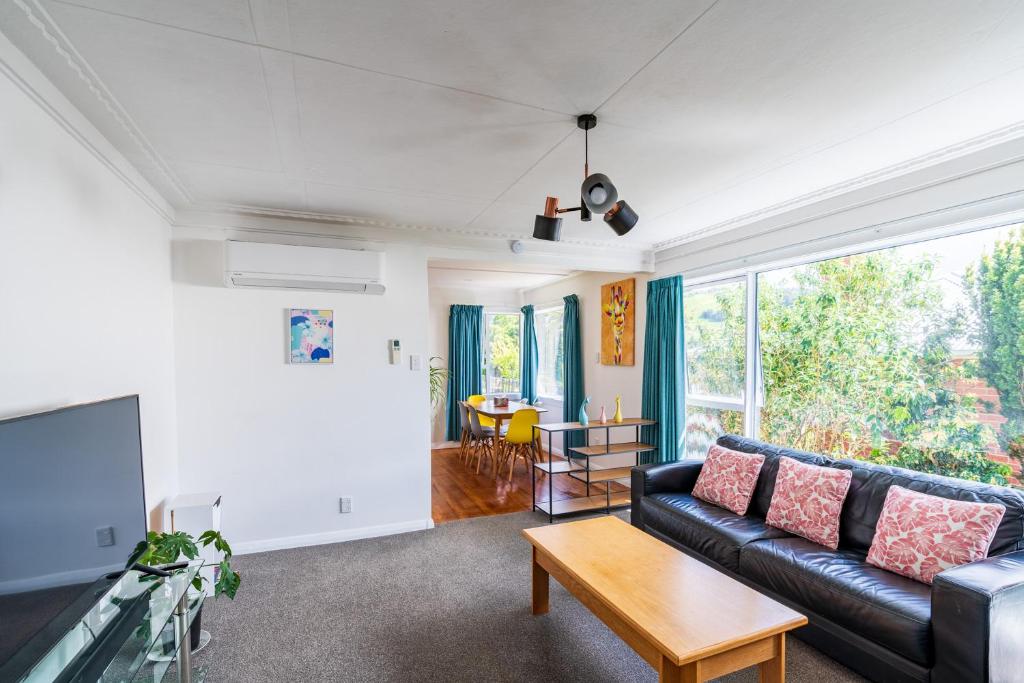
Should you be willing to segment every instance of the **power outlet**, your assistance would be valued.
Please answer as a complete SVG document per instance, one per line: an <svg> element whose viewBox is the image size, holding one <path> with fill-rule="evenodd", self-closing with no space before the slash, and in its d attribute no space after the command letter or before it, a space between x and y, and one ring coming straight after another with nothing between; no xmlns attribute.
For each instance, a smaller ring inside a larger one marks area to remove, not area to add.
<svg viewBox="0 0 1024 683"><path fill-rule="evenodd" d="M352 497L340 497L340 513L351 513L352 509Z"/></svg>
<svg viewBox="0 0 1024 683"><path fill-rule="evenodd" d="M108 526L99 528L95 529L96 539L96 543L98 547L106 547L115 545L114 530L112 526Z"/></svg>

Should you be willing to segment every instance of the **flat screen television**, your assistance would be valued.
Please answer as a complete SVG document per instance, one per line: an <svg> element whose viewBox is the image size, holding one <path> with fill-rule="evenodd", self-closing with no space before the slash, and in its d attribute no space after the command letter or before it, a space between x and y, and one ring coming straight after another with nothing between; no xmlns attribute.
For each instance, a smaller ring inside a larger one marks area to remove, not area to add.
<svg viewBox="0 0 1024 683"><path fill-rule="evenodd" d="M0 681L18 680L96 603L121 575L137 544L145 538L147 526L144 492L138 396L128 396L0 421Z"/></svg>

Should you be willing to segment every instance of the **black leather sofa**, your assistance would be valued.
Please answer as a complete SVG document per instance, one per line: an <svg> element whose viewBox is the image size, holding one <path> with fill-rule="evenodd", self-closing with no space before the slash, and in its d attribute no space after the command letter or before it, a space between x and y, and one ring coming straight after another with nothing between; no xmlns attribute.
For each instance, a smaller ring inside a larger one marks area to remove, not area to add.
<svg viewBox="0 0 1024 683"><path fill-rule="evenodd" d="M703 461L641 466L632 470L632 524L808 616L810 623L793 634L873 681L955 683L1024 681L1024 496L1020 491L875 465L857 460L838 460L729 435L717 439L720 445L738 451L763 454L765 459L748 513L742 517L690 496ZM929 586L870 565L864 561L889 487L893 485L958 500L1002 503L1007 509L986 560L944 571ZM839 549L834 551L764 524L781 455L817 465L852 470L852 482L841 516Z"/></svg>

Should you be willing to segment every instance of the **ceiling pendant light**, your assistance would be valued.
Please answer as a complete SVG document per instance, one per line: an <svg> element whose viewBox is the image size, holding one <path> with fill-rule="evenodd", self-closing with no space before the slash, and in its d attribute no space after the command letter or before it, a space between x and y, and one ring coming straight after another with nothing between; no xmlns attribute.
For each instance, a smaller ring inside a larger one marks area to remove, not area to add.
<svg viewBox="0 0 1024 683"><path fill-rule="evenodd" d="M627 234L638 222L638 214L625 202L619 200L617 188L606 175L599 173L589 174L589 150L588 131L596 126L597 120L595 114L584 114L577 117L577 126L585 131L585 153L584 178L581 188L581 197L580 206L562 209L558 208L558 197L546 197L544 213L536 216L533 234L534 238L550 241L559 241L562 221L558 214L579 210L581 221L590 222L592 212L603 214L605 222L620 236Z"/></svg>

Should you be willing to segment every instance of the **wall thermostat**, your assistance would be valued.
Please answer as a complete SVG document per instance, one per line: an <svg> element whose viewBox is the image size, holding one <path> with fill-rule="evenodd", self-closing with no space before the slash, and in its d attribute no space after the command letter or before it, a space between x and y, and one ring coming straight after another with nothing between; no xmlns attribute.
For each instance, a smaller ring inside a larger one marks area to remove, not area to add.
<svg viewBox="0 0 1024 683"><path fill-rule="evenodd" d="M400 341L397 339L389 340L389 360L391 365L399 364L401 361L401 350Z"/></svg>

